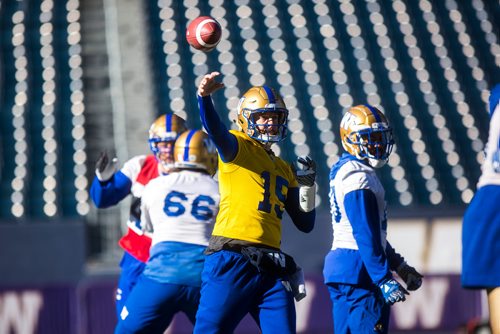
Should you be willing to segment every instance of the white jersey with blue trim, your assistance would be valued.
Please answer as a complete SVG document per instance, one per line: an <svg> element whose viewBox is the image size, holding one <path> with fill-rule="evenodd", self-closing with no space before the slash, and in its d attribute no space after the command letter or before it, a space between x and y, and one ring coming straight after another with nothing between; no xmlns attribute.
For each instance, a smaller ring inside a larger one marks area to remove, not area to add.
<svg viewBox="0 0 500 334"><path fill-rule="evenodd" d="M500 103L497 103L491 116L490 123L488 140L485 151L486 155L485 160L482 166L482 174L478 181L477 188L488 185L500 185Z"/></svg>
<svg viewBox="0 0 500 334"><path fill-rule="evenodd" d="M220 198L218 184L212 177L206 174L193 171L184 170L159 177L149 182L144 189L142 196L141 212L142 210L141 220L147 233L152 233L152 245L167 241L179 242L207 246L218 211Z"/></svg>
<svg viewBox="0 0 500 334"><path fill-rule="evenodd" d="M381 243L384 250L386 246L387 226L386 212L385 191L376 174L372 167L356 159L353 159L346 162L338 169L334 178L330 180L330 200L331 212L333 219L333 235L332 250L340 248L358 250L358 246L353 234L353 228L348 218L344 204L344 197L350 192L358 190L367 189L373 192L377 201L379 216L379 220L381 222ZM357 213L348 213L352 215Z"/></svg>
<svg viewBox="0 0 500 334"><path fill-rule="evenodd" d="M144 189L145 185L136 181L137 178L143 166L147 156L145 155L139 155L141 156L136 156L132 158L126 162L124 164L120 170L126 177L130 179L132 183L131 190L131 194L135 197L141 197Z"/></svg>
<svg viewBox="0 0 500 334"><path fill-rule="evenodd" d="M131 184L130 193L134 198L131 204L134 205L134 201L141 198L145 187L149 181L157 177L158 175L158 164L151 161L156 161L152 156L140 155L132 158L126 162L120 170L120 172L130 180ZM139 216L135 217L131 214L127 222L127 226L137 234L142 236L143 232L142 223L138 220ZM148 170L143 171L144 167ZM148 163L145 162L149 159Z"/></svg>

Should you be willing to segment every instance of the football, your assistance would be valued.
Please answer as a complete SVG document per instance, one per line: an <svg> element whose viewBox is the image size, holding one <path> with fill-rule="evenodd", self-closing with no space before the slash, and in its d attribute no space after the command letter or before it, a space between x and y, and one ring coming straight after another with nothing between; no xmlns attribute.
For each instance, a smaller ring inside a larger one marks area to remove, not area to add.
<svg viewBox="0 0 500 334"><path fill-rule="evenodd" d="M200 50L204 52L208 52L214 49L220 41L222 33L222 30L220 25L216 20L209 16L200 16L193 20L188 26L186 32L186 39L189 44L195 49Z"/></svg>

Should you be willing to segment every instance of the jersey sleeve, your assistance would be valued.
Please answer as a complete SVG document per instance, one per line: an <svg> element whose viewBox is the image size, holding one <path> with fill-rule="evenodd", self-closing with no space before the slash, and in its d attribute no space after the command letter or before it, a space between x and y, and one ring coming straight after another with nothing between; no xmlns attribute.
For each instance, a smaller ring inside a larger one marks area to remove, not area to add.
<svg viewBox="0 0 500 334"><path fill-rule="evenodd" d="M345 210L352 227L354 237L358 246L360 255L369 275L374 283L378 284L385 279L392 276L389 270L389 266L381 240L380 221L376 197L372 191L367 189L357 189L347 193L344 200Z"/></svg>
<svg viewBox="0 0 500 334"><path fill-rule="evenodd" d="M110 180L103 182L99 181L97 177L94 177L90 190L90 195L95 205L99 208L106 208L117 204L130 193L132 182L127 176L120 171L117 171Z"/></svg>
<svg viewBox="0 0 500 334"><path fill-rule="evenodd" d="M135 181L141 170L147 157L146 155L141 155L133 158L127 161L120 170L120 172L126 176L129 180Z"/></svg>
<svg viewBox="0 0 500 334"><path fill-rule="evenodd" d="M390 243L387 240L386 244L386 248L385 250L389 265L390 269L394 271L405 261L404 257L397 253Z"/></svg>
<svg viewBox="0 0 500 334"><path fill-rule="evenodd" d="M106 208L117 204L130 193L132 185L139 173L145 160L146 156L137 156L127 161L121 169L121 170L115 173L110 180L102 182L97 179L97 177L94 177L90 190L90 196L95 204L99 208Z"/></svg>
<svg viewBox="0 0 500 334"><path fill-rule="evenodd" d="M223 162L231 162L235 158L238 151L238 144L235 136L231 134L227 128L220 119L214 107L211 96L206 96L204 97L198 96L198 101L200 113L200 117L203 125L208 134L215 144Z"/></svg>

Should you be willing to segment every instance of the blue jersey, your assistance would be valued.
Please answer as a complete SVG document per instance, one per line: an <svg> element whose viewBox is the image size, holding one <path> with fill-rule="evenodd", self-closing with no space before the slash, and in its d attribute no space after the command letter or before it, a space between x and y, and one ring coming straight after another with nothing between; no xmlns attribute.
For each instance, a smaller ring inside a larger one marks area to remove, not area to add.
<svg viewBox="0 0 500 334"><path fill-rule="evenodd" d="M467 288L491 288L500 286L500 215L498 207L500 199L500 84L493 88L490 97L490 124L488 141L486 147L486 156L482 168L482 174L478 183L478 189L464 215L462 233L462 285Z"/></svg>

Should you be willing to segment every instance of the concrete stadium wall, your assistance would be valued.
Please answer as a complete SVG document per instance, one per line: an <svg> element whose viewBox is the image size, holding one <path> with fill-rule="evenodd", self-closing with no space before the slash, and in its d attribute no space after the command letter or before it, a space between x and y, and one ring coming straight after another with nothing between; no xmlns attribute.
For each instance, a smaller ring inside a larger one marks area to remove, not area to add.
<svg viewBox="0 0 500 334"><path fill-rule="evenodd" d="M73 283L77 282L83 277L85 270L85 259L86 255L85 246L85 229L82 221L42 222L26 222L12 221L10 222L0 222L0 286L11 286L39 284Z"/></svg>

